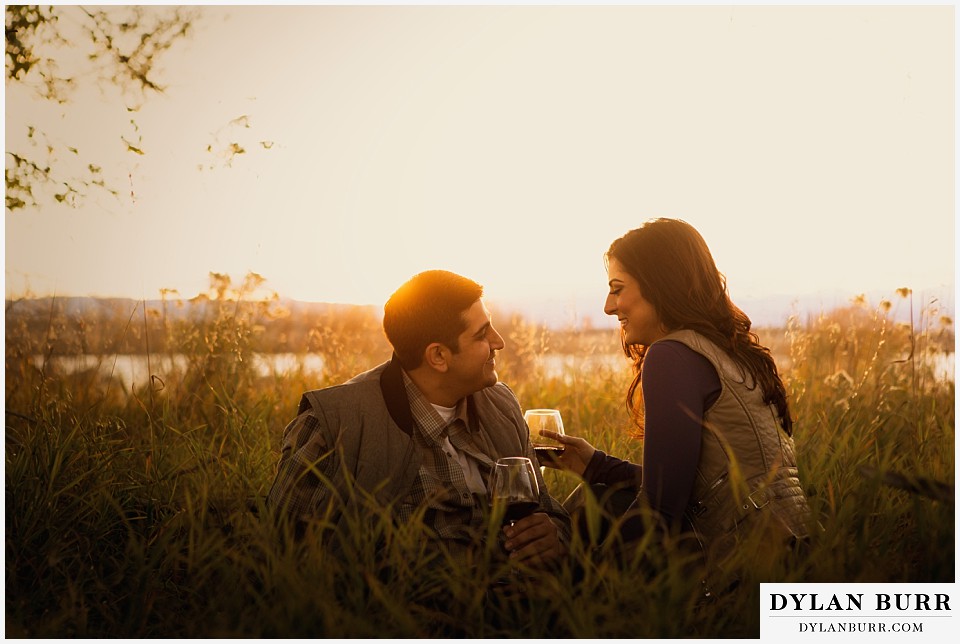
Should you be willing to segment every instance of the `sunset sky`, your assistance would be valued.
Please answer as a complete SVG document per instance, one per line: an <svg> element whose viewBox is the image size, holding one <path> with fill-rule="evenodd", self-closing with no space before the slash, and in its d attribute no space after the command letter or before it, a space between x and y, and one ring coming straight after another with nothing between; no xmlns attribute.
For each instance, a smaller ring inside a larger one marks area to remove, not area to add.
<svg viewBox="0 0 960 644"><path fill-rule="evenodd" d="M120 136L131 131L125 106L85 86L67 106L37 105L19 86L6 87L6 149L21 144L26 123L42 124L82 151L95 152L123 189L119 198L97 197L79 206L6 212L6 295L92 295L156 299L163 287L189 298L206 289L210 270L240 278L255 270L281 295L306 300L380 304L404 279L425 268L447 268L477 279L494 301L596 302L596 311L579 311L599 319L607 284L602 255L612 240L651 217L683 218L702 231L736 299L912 289L953 295L955 264L954 7L948 6L765 7L547 6L205 7L194 32L164 59L166 93L152 98L134 116L145 155L124 154ZM219 151L235 141L249 152L230 159Z"/></svg>

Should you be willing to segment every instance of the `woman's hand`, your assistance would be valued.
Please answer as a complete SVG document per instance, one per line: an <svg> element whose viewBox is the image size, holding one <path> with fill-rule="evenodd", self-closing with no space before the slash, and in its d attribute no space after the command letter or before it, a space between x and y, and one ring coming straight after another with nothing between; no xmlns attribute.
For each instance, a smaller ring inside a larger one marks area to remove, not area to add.
<svg viewBox="0 0 960 644"><path fill-rule="evenodd" d="M564 446L563 455L545 461L541 465L558 469L565 469L573 472L578 475L582 476L596 449L583 438L566 435L561 435L549 430L541 430L539 435L555 440Z"/></svg>

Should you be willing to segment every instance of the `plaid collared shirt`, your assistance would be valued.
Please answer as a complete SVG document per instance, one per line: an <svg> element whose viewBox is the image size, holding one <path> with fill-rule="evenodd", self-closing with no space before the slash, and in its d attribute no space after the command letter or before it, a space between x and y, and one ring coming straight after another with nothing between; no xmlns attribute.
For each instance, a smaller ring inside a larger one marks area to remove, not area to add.
<svg viewBox="0 0 960 644"><path fill-rule="evenodd" d="M487 481L495 462L478 447L469 428L466 400L462 399L458 404L453 418L448 424L425 398L407 374L402 373L415 426L413 439L421 453L421 464L410 493L399 506L397 518L402 522L408 522L416 511L425 505L424 523L441 539L472 544L482 543L485 530L483 513L486 491L481 499L477 490L472 490L454 448L465 455L478 469L483 482Z"/></svg>
<svg viewBox="0 0 960 644"><path fill-rule="evenodd" d="M405 373L401 372L413 423L408 451L417 450L419 465L408 490L395 490L400 495L393 506L394 516L399 523L421 523L442 542L450 553L458 557L473 550L472 546L483 546L488 527L485 523L486 485L497 457L515 453L499 454L491 437L515 427L490 427L482 417L468 417L474 408L467 399L459 403L450 422L445 422ZM327 442L326 421L339 418L325 419L322 411L311 407L299 414L284 430L284 444L276 478L269 492L269 503L299 520L307 519L318 511L323 512L332 496L337 497L335 486L339 476L340 458L327 455L332 448ZM539 476L541 505L558 527L561 539L568 542L570 537L569 518L560 503L549 495ZM504 385L497 391L506 409L515 399ZM528 441L525 449L527 458L537 458ZM388 460L390 455L381 453L376 458ZM467 477L461 462L466 462Z"/></svg>

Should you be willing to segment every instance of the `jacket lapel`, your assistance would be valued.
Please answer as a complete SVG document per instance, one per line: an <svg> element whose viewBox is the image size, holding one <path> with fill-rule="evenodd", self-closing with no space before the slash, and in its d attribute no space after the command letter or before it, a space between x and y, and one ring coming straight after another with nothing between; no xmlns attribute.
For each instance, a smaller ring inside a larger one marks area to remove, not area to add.
<svg viewBox="0 0 960 644"><path fill-rule="evenodd" d="M395 353L390 362L381 374L380 381L381 391L389 413L395 424L408 436L412 435L413 425L413 419L403 380L401 366Z"/></svg>

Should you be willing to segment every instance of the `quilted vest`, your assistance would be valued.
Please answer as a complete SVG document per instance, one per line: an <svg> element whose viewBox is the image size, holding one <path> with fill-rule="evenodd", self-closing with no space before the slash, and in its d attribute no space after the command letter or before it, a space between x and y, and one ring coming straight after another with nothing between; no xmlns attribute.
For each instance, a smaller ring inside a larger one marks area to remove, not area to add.
<svg viewBox="0 0 960 644"><path fill-rule="evenodd" d="M754 384L752 376L731 359L726 352L702 335L692 330L679 330L662 339L678 341L707 358L717 371L722 387L719 397L704 415L700 456L695 484L685 514L685 521L695 534L705 556L708 571L723 572L727 583L736 576L736 561L731 558L751 534L760 540L748 542L751 549L760 543L780 551L785 544L808 536L810 510L799 480L793 440L784 432L774 405L764 403L762 389Z"/></svg>

